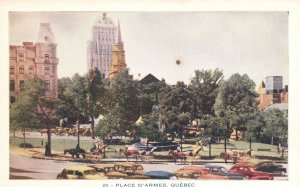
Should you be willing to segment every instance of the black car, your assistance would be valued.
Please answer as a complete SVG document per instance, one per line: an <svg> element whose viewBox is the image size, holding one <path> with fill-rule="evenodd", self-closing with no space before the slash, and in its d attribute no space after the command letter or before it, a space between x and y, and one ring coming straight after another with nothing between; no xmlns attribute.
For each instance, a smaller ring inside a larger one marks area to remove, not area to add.
<svg viewBox="0 0 300 187"><path fill-rule="evenodd" d="M144 173L143 176L146 176L150 178L151 179L171 179L176 180L178 179L176 175L172 173L164 171L151 171Z"/></svg>
<svg viewBox="0 0 300 187"><path fill-rule="evenodd" d="M228 177L229 180L242 180L246 179L246 176L241 174L228 172L226 168L222 166L216 166L210 165L206 165L205 167L208 171L210 173L216 175L224 176Z"/></svg>
<svg viewBox="0 0 300 187"><path fill-rule="evenodd" d="M283 166L270 161L265 161L267 162L261 162L257 164L256 163L255 169L258 171L260 171L272 173L275 175L283 176L286 175L287 171Z"/></svg>

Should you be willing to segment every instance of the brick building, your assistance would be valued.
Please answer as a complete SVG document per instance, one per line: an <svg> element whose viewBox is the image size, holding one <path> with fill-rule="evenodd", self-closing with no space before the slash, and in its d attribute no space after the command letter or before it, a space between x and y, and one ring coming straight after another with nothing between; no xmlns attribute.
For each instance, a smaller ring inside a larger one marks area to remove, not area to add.
<svg viewBox="0 0 300 187"><path fill-rule="evenodd" d="M23 45L10 45L9 55L10 59L10 102L14 102L21 94L23 85L26 80L35 76L45 81L46 85L46 96L53 97L57 97L58 93L57 64L59 60L57 57L56 52L57 44L55 43L54 34L53 34L49 23L41 23L37 43L29 42L23 42Z"/></svg>

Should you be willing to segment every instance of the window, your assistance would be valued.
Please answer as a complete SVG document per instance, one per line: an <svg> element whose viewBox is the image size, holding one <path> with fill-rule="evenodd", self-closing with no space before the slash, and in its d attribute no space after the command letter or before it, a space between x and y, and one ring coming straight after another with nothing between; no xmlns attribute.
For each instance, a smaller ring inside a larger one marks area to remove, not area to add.
<svg viewBox="0 0 300 187"><path fill-rule="evenodd" d="M45 61L49 61L49 54L45 54Z"/></svg>
<svg viewBox="0 0 300 187"><path fill-rule="evenodd" d="M35 67L31 66L29 68L29 74L34 74L34 68Z"/></svg>
<svg viewBox="0 0 300 187"><path fill-rule="evenodd" d="M18 57L19 55L19 61L24 61L24 53L19 53Z"/></svg>
<svg viewBox="0 0 300 187"><path fill-rule="evenodd" d="M10 66L10 74L15 74L15 67L14 66Z"/></svg>
<svg viewBox="0 0 300 187"><path fill-rule="evenodd" d="M50 80L45 80L46 90L46 91L50 91Z"/></svg>
<svg viewBox="0 0 300 187"><path fill-rule="evenodd" d="M45 66L44 68L44 72L45 74L49 74L50 72L50 67L49 66Z"/></svg>
<svg viewBox="0 0 300 187"><path fill-rule="evenodd" d="M19 74L24 74L24 66L20 66L19 69Z"/></svg>
<svg viewBox="0 0 300 187"><path fill-rule="evenodd" d="M23 91L24 89L24 84L25 84L24 80L20 80L19 83L19 87L20 91Z"/></svg>
<svg viewBox="0 0 300 187"><path fill-rule="evenodd" d="M15 91L15 81L14 80L10 80L10 91Z"/></svg>

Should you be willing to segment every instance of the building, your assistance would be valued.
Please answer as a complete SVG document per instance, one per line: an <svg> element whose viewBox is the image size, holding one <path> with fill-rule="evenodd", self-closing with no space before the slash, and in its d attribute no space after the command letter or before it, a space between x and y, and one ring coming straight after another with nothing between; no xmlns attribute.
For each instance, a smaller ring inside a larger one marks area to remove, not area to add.
<svg viewBox="0 0 300 187"><path fill-rule="evenodd" d="M270 77L266 77L266 83L263 82L265 81L262 81L258 88L258 93L259 97L257 98L259 102L258 108L259 110L263 110L267 107L274 104L279 103L288 103L288 85L285 85L284 89L283 86L283 80L282 76L268 76Z"/></svg>
<svg viewBox="0 0 300 187"><path fill-rule="evenodd" d="M102 74L104 79L109 77L112 60L112 49L114 45L116 40L116 36L117 28L114 24L111 18L107 17L105 12L103 15L101 19L96 22L92 29L92 40L88 41L87 58L88 64L87 62L88 67L88 70L98 68L98 69Z"/></svg>
<svg viewBox="0 0 300 187"><path fill-rule="evenodd" d="M10 45L10 102L14 102L20 95L25 81L26 80L35 76L45 81L46 85L46 96L53 97L57 97L58 95L57 65L59 60L56 55L57 44L55 43L54 34L53 34L49 23L41 23L37 41L35 44L32 42L23 42L23 45Z"/></svg>
<svg viewBox="0 0 300 187"><path fill-rule="evenodd" d="M109 78L112 79L119 73L127 67L127 65L125 59L125 54L124 47L121 35L120 25L118 21L118 30L117 41L113 47L112 56L112 62L110 70Z"/></svg>

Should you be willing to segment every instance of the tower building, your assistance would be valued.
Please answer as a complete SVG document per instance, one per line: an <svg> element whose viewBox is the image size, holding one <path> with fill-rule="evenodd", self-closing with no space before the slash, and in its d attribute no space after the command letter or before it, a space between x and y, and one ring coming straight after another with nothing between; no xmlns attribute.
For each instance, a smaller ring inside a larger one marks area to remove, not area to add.
<svg viewBox="0 0 300 187"><path fill-rule="evenodd" d="M53 34L49 23L41 23L38 38L35 44L32 42L23 42L23 45L10 45L10 102L14 102L20 95L23 87L26 80L35 76L45 81L46 87L46 96L51 97L57 97L58 95L57 67L59 59L57 58L56 53L57 44L55 43L54 34Z"/></svg>
<svg viewBox="0 0 300 187"><path fill-rule="evenodd" d="M118 30L117 41L113 47L112 56L112 63L111 65L109 78L112 79L119 73L124 69L128 66L127 65L125 61L125 54L124 47L121 35L120 25L118 21Z"/></svg>
<svg viewBox="0 0 300 187"><path fill-rule="evenodd" d="M107 17L106 13L103 13L102 18L98 20L97 20L92 29L92 40L88 41L87 58L88 64L87 62L88 68L88 70L97 68L101 73L104 79L109 77L112 60L112 49L116 41L116 36L117 28L110 17Z"/></svg>

